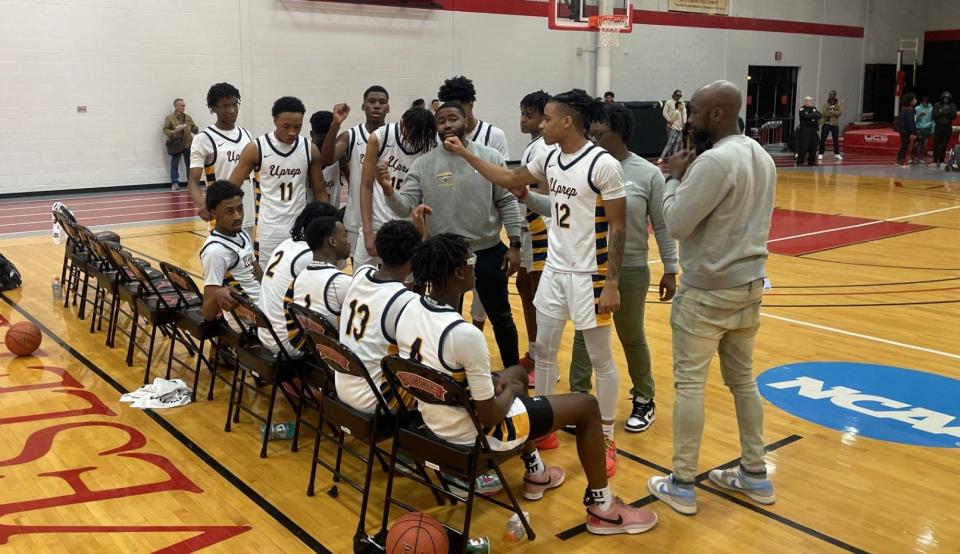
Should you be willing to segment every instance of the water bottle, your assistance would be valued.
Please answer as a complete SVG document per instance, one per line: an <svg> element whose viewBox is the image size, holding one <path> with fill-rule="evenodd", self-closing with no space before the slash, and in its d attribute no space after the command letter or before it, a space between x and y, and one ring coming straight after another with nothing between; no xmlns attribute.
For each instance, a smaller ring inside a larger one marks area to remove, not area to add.
<svg viewBox="0 0 960 554"><path fill-rule="evenodd" d="M60 277L54 277L51 287L52 287L52 294L55 299L62 299L62 285Z"/></svg>
<svg viewBox="0 0 960 554"><path fill-rule="evenodd" d="M270 428L268 440L289 440L293 438L295 430L295 422L282 422L272 424ZM265 430L265 425L261 424L260 428L261 434L261 438Z"/></svg>
<svg viewBox="0 0 960 554"><path fill-rule="evenodd" d="M517 514L514 514L508 521L504 532L503 541L509 543L515 543L523 541L526 537L526 530ZM524 511L523 513L525 518L529 519L529 514Z"/></svg>
<svg viewBox="0 0 960 554"><path fill-rule="evenodd" d="M468 540L466 550L468 554L490 554L490 546L488 538L484 536L485 537L472 538Z"/></svg>

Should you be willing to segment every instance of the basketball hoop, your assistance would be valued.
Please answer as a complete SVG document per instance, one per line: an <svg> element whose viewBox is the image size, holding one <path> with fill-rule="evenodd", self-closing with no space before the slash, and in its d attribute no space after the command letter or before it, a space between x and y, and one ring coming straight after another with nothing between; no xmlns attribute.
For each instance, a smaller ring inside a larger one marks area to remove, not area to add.
<svg viewBox="0 0 960 554"><path fill-rule="evenodd" d="M619 46L619 36L621 32L629 27L629 17L625 15L603 15L589 17L589 29L599 32L599 39L598 46L601 48L609 48Z"/></svg>

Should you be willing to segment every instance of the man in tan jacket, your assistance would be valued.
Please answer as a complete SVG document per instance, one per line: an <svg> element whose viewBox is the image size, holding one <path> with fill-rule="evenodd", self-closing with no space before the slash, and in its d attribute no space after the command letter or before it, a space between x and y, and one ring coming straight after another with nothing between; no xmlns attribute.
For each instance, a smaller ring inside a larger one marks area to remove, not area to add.
<svg viewBox="0 0 960 554"><path fill-rule="evenodd" d="M821 107L822 121L820 141L819 146L818 159L822 160L825 149L827 136L832 134L832 140L835 158L838 162L844 158L840 155L839 142L839 132L840 128L839 124L842 113L842 106L837 97L837 92L831 89L827 100Z"/></svg>
<svg viewBox="0 0 960 554"><path fill-rule="evenodd" d="M185 174L189 176L190 164L190 152L193 136L199 131L191 116L185 113L185 101L181 98L176 98L173 104L175 108L174 112L166 116L163 126L163 131L166 136L166 144L167 152L171 156L170 175L171 188L174 192L179 190L179 174L180 158L184 159Z"/></svg>
<svg viewBox="0 0 960 554"><path fill-rule="evenodd" d="M685 104L681 101L682 95L681 90L675 90L671 98L664 102L663 111L663 116L667 123L668 139L667 143L657 161L658 165L663 163L664 159L680 150L682 146L682 138L684 126L687 120L687 116Z"/></svg>

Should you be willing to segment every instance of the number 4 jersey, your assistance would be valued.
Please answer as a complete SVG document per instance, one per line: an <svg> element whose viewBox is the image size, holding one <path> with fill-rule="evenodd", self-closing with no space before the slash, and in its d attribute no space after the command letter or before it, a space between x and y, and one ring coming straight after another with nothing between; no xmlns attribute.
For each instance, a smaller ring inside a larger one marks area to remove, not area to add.
<svg viewBox="0 0 960 554"><path fill-rule="evenodd" d="M374 383L379 384L382 380L380 363L383 357L397 353L396 340L396 323L407 304L418 296L400 282L379 280L375 277L376 267L362 266L356 271L346 294L341 310L339 328L341 342L357 355L367 369ZM337 373L335 377L338 397L353 408L367 412L373 412L377 405L376 397L364 378Z"/></svg>
<svg viewBox="0 0 960 554"><path fill-rule="evenodd" d="M564 154L558 149L544 151L526 166L529 172L539 181L546 181L549 192L552 216L552 223L548 230L548 252L546 268L560 272L575 273L606 274L607 264L607 244L608 224L602 201L625 198L621 164L604 149L588 142L574 154Z"/></svg>

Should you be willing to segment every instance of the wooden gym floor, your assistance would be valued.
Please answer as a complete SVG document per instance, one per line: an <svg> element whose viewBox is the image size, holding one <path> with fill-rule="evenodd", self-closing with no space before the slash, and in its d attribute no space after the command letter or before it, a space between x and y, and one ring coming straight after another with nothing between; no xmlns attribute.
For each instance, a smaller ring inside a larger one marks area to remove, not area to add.
<svg viewBox="0 0 960 554"><path fill-rule="evenodd" d="M51 298L50 280L59 273L63 250L46 235L0 236L0 250L23 271L24 288L0 294L1 323L31 320L42 327L45 341L34 357L16 358L0 348L0 545L15 552L185 552L199 550L242 552L350 551L360 496L344 486L336 499L324 494L332 480L320 469L316 497L305 496L313 436L307 431L299 453L290 453L289 442L271 442L268 459L259 459L258 424L245 414L230 434L224 432L227 389L218 383L215 400L148 413L118 403L120 393L138 388L143 378L144 355L138 355L132 368L124 366L125 337L112 350L103 346L104 333L88 334L88 323ZM512 547L500 541L507 513L479 502L471 535L489 535L493 551L540 552L564 548L579 552L625 552L629 549L681 552L803 551L944 552L960 550L960 533L954 511L960 503L956 477L959 449L911 446L867 438L817 425L765 403L768 466L777 488L778 502L765 508L702 482L698 488L700 513L685 518L647 496L646 479L671 467L672 388L669 307L649 294L646 324L658 388L658 419L646 434L626 434L618 422L619 466L611 486L628 502L641 502L657 512L661 523L651 532L637 536L596 537L582 531L584 482L571 435L562 435L560 449L543 453L547 462L565 467L569 482L539 503L523 502L539 535L535 541ZM960 378L957 305L960 300L960 187L951 182L781 169L768 272L774 288L766 295L755 363L757 372L796 361L849 361L891 365ZM197 252L205 231L201 221L185 221L122 227L123 245L142 258L171 261L198 274ZM707 417L700 463L703 472L736 459L739 451L732 401L714 366L707 392ZM444 519L459 523L463 509L436 508L427 494L402 478L397 485L401 496ZM384 478L377 469L368 520L371 533L378 526ZM619 344L615 341L623 388L622 419L628 412L627 374ZM520 487L520 461L506 465L510 486ZM165 366L166 341L158 341L156 368ZM516 319L525 345L518 297L513 296ZM282 402L279 422L291 418ZM654 284L663 266L653 264ZM190 380L190 373L175 369L175 375ZM345 465L359 475L358 464Z"/></svg>

